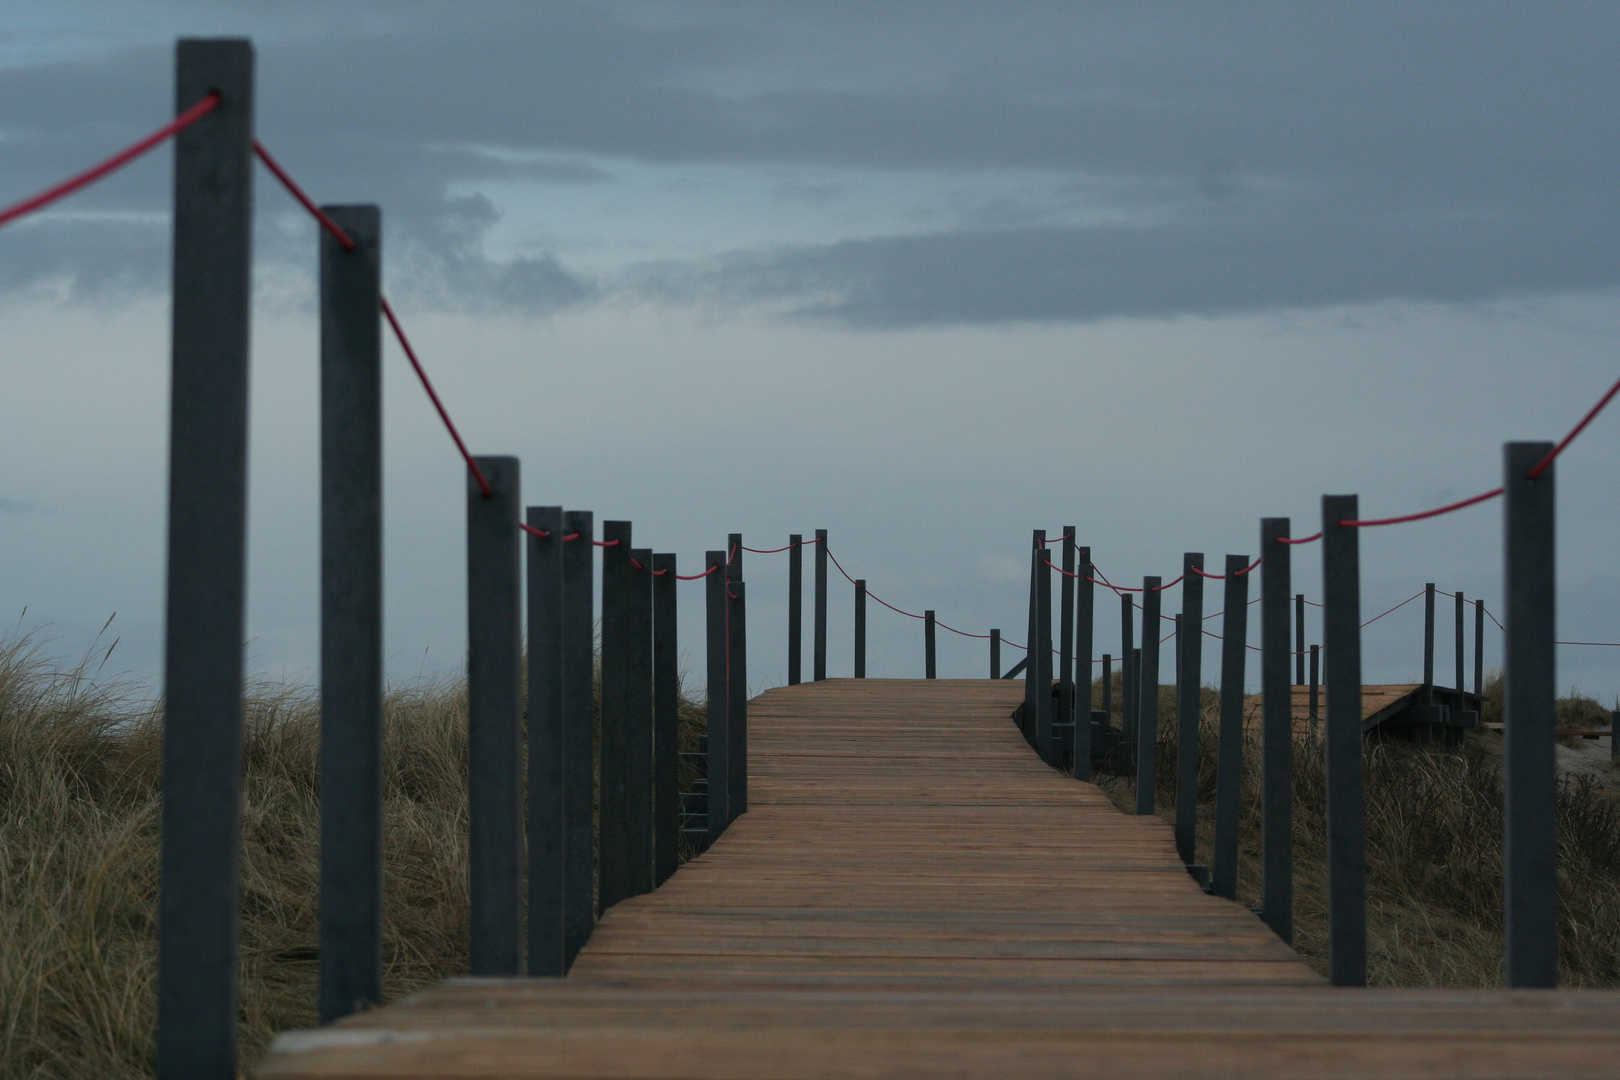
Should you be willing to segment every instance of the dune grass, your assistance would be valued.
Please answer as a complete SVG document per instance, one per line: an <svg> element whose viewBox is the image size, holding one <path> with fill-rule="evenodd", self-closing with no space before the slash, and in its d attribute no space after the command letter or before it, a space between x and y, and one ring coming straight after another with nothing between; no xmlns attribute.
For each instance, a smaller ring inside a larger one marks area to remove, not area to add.
<svg viewBox="0 0 1620 1080"><path fill-rule="evenodd" d="M91 680L84 664L61 668L28 638L0 640L0 1076L52 1080L117 1080L153 1074L160 795L161 717L155 704ZM277 1031L314 1026L318 959L318 702L310 688L263 683L250 686L245 700L239 1060L250 1065ZM385 700L385 895L384 986L387 1000L467 970L466 698L460 680L430 680L391 690ZM683 742L693 749L704 718L701 707L682 701Z"/></svg>
<svg viewBox="0 0 1620 1080"><path fill-rule="evenodd" d="M1500 736L1487 731L1471 733L1461 750L1415 746L1397 737L1366 742L1364 749L1368 891L1369 983L1384 986L1488 987L1502 985L1502 781ZM1580 774L1561 776L1558 791L1560 986L1620 988L1620 772L1612 778ZM1317 970L1327 973L1325 771L1321 740L1296 740L1294 809L1295 947ZM1238 901L1257 908L1261 891L1259 733L1251 729L1246 738L1241 804ZM1218 694L1205 688L1200 729L1198 861L1208 864L1212 858ZM1173 687L1161 693L1156 805L1161 816L1173 819L1177 729ZM1561 726L1607 725L1608 711L1591 699L1575 694L1558 702ZM1099 782L1124 812L1134 812L1134 777L1104 777ZM1485 687L1484 720L1501 720L1501 680L1494 676Z"/></svg>
<svg viewBox="0 0 1620 1080"><path fill-rule="evenodd" d="M155 704L91 679L85 665L60 667L28 638L0 640L0 1075L48 1080L149 1077L152 1070L161 729ZM1389 742L1367 746L1368 848L1373 982L1384 985L1486 986L1500 982L1500 771L1494 737L1485 734L1457 754ZM317 967L318 709L310 688L263 683L249 687L245 709L241 962L241 1061L251 1064L274 1032L313 1025ZM388 1000L466 970L466 694L460 681L444 679L392 689L385 705L385 989ZM1562 983L1572 986L1620 986L1620 809L1612 790L1589 776L1563 780L1559 797ZM1301 742L1296 759L1296 943L1306 959L1321 968L1325 952L1322 771L1319 745ZM1240 900L1257 903L1259 814L1257 769L1245 774ZM1161 702L1160 805L1170 806L1175 766L1174 708L1168 689ZM1200 773L1204 805L1214 798L1214 695L1206 694ZM682 749L694 749L704 716L699 704L682 702ZM1127 778L1103 778L1103 786L1127 809L1135 798ZM1565 705L1567 723L1601 707L1573 699ZM1200 857L1207 861L1211 837L1208 817L1200 825Z"/></svg>

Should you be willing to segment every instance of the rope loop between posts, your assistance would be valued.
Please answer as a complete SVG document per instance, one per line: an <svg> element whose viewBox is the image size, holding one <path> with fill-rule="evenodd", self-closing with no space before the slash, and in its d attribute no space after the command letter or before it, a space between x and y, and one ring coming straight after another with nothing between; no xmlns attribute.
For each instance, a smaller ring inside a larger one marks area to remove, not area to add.
<svg viewBox="0 0 1620 1080"><path fill-rule="evenodd" d="M427 375L401 325L386 297L381 297L380 301L381 309L388 323L467 466L485 499L493 497L493 489L466 445Z"/></svg>
<svg viewBox="0 0 1620 1080"><path fill-rule="evenodd" d="M350 236L314 202L279 164L256 137L252 145L254 153L292 196L319 224L322 228L334 237L345 252L353 252L357 246Z"/></svg>
<svg viewBox="0 0 1620 1080"><path fill-rule="evenodd" d="M0 227L40 210L114 172L192 125L216 109L224 99L218 91L213 91L165 125L104 161L39 193L0 211Z"/></svg>

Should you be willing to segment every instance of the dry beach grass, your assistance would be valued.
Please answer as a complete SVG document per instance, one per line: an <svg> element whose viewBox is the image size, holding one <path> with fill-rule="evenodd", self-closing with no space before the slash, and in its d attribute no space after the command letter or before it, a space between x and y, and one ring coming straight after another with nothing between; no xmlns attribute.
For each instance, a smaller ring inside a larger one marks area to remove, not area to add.
<svg viewBox="0 0 1620 1080"><path fill-rule="evenodd" d="M12 637L0 643L0 1076L35 1078L130 1078L151 1075L160 747L159 714L150 702L93 681L86 666L59 667L31 641ZM1392 744L1369 747L1367 760L1374 981L1388 985L1488 985L1498 979L1500 776L1487 738L1474 738L1466 753L1426 752ZM313 1025L317 954L317 707L308 688L263 684L251 687L245 708L241 1005L243 1062L251 1062L275 1031ZM386 883L385 983L388 999L466 970L465 817L465 703L462 685L449 680L396 688L386 697ZM1590 778L1566 779L1560 798L1564 982L1576 986L1620 986L1620 810L1606 789ZM1319 755L1302 745L1297 809L1298 947L1313 964L1322 960L1322 815ZM1244 792L1243 898L1253 902L1258 882L1258 799L1252 774ZM1165 708L1161 797L1174 777L1173 709ZM690 750L701 727L701 708L685 702L682 737ZM1213 743L1205 738L1205 799L1213 795ZM1115 778L1104 785L1128 803L1130 784Z"/></svg>

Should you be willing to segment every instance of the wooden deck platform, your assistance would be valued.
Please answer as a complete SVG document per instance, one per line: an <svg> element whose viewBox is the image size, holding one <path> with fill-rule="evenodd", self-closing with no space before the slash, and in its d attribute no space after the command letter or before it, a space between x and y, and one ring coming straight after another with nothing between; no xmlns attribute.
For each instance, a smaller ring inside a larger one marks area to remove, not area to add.
<svg viewBox="0 0 1620 1080"><path fill-rule="evenodd" d="M1362 687L1362 719L1364 731L1369 731L1402 714L1416 703L1423 688L1422 684L1369 684ZM1310 732L1310 686L1294 684L1291 689L1291 714L1295 733L1302 736ZM1471 693L1436 687L1437 700L1460 703L1478 711L1480 698ZM1254 694L1244 698L1244 721L1246 725L1258 725L1261 719L1262 695ZM1319 685L1317 715L1319 724L1327 715L1325 688Z"/></svg>
<svg viewBox="0 0 1620 1080"><path fill-rule="evenodd" d="M1120 814L1099 791L1039 764L1009 719L1023 684L1004 681L836 680L767 692L750 704L751 811L660 890L610 909L566 980L456 980L319 1031L283 1034L256 1072L262 1078L498 1077L789 1080L916 1078L1611 1077L1620 1072L1620 992L1342 990L1328 986L1242 907L1205 895L1180 866L1165 822Z"/></svg>

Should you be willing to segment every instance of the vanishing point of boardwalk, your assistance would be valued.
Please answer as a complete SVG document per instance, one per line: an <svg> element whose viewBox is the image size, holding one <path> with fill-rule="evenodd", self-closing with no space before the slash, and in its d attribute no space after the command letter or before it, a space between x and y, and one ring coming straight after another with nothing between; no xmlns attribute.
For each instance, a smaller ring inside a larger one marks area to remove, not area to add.
<svg viewBox="0 0 1620 1080"><path fill-rule="evenodd" d="M1179 862L1165 822L1120 814L1098 790L1040 764L1009 717L1022 699L1023 683L982 680L834 680L772 690L750 703L750 808L711 850L686 865L663 887L608 910L567 979L460 979L318 1031L281 1036L259 1077L394 1077L701 1078L705 1080L1080 1077L1612 1077L1620 1074L1620 992L1333 989L1243 907L1204 894Z"/></svg>

